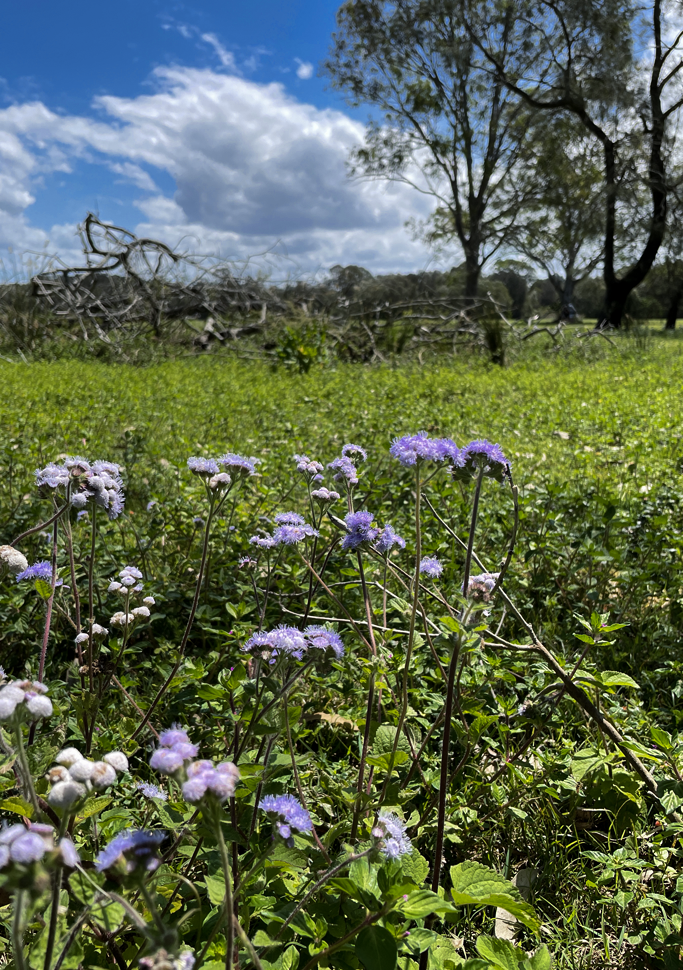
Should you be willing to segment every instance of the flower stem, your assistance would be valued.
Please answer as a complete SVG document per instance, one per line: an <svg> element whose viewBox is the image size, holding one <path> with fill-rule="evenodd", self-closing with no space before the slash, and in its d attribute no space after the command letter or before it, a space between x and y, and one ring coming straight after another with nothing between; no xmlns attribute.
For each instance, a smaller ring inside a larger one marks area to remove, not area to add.
<svg viewBox="0 0 683 970"><path fill-rule="evenodd" d="M14 732L16 740L17 754L23 778L24 788L28 794L35 813L36 818L40 817L40 811L37 797L33 783L23 739L22 724L16 723L14 727Z"/></svg>
<svg viewBox="0 0 683 970"><path fill-rule="evenodd" d="M22 890L18 890L15 895L14 914L12 924L12 945L14 961L16 970L26 970L23 949L23 916L25 892Z"/></svg>
<svg viewBox="0 0 683 970"><path fill-rule="evenodd" d="M231 970L234 960L234 935L232 881L229 858L221 826L220 809L214 807L213 816L225 883L226 952L226 959L225 966L226 970Z"/></svg>

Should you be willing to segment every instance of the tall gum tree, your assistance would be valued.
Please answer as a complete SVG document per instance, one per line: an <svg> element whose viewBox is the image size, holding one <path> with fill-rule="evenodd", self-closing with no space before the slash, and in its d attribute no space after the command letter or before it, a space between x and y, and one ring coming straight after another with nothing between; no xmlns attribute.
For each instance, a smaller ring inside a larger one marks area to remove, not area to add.
<svg viewBox="0 0 683 970"><path fill-rule="evenodd" d="M655 261L666 233L668 198L673 188L671 176L681 104L681 39L681 3L652 0L643 6L627 0L474 0L464 0L469 36L507 88L534 110L572 113L601 146L604 189L603 270L606 292L602 326L620 328L629 294L643 281ZM620 218L620 207L628 204L619 191L625 172L636 173L649 198L648 211L641 226L639 251L619 238L620 225L628 225L628 218ZM505 36L513 55L504 60L499 54L501 9L512 13L512 23Z"/></svg>
<svg viewBox="0 0 683 970"><path fill-rule="evenodd" d="M361 177L403 181L435 199L435 209L424 235L432 241L457 239L463 251L466 271L465 297L475 299L483 266L509 239L521 204L514 192L512 174L523 159L527 127L523 102L492 70L488 60L472 40L463 21L462 0L348 0L337 12L337 27L324 68L334 87L343 92L352 106L371 105L383 119L369 122L365 144L353 151L351 171ZM508 33L512 25L511 13L501 10L496 60L505 66L508 56Z"/></svg>

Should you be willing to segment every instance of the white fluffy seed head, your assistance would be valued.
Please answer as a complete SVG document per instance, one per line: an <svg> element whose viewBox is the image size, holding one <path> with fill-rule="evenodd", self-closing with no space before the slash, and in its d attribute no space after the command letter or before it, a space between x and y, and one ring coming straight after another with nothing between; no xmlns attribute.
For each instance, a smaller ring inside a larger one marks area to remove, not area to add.
<svg viewBox="0 0 683 970"><path fill-rule="evenodd" d="M99 624L93 622L92 628L92 632L94 637L102 637L107 635L109 631L105 628Z"/></svg>
<svg viewBox="0 0 683 970"><path fill-rule="evenodd" d="M111 765L103 761L98 761L93 764L90 780L94 788L104 788L116 782L117 777L116 772Z"/></svg>
<svg viewBox="0 0 683 970"><path fill-rule="evenodd" d="M53 710L52 701L43 695L38 694L28 699L26 705L31 715L35 718L46 718L52 716Z"/></svg>
<svg viewBox="0 0 683 970"><path fill-rule="evenodd" d="M87 633L79 633L75 638L75 642L78 644L83 643L88 641L89 637Z"/></svg>
<svg viewBox="0 0 683 970"><path fill-rule="evenodd" d="M90 780L91 778L94 765L94 762L89 759L82 758L74 763L69 767L69 774L72 780L79 782L84 782Z"/></svg>
<svg viewBox="0 0 683 970"><path fill-rule="evenodd" d="M74 781L63 781L57 783L51 790L47 797L47 801L53 808L64 811L70 809L86 792L85 786Z"/></svg>
<svg viewBox="0 0 683 970"><path fill-rule="evenodd" d="M128 770L128 759L123 752L117 751L113 751L104 755L102 760L113 767L118 772L124 772Z"/></svg>
<svg viewBox="0 0 683 970"><path fill-rule="evenodd" d="M69 768L78 761L83 759L83 755L74 747L66 747L59 752L55 759L58 764Z"/></svg>
<svg viewBox="0 0 683 970"><path fill-rule="evenodd" d="M132 612L132 615L137 618L148 618L150 615L150 609L146 606L136 607Z"/></svg>
<svg viewBox="0 0 683 970"><path fill-rule="evenodd" d="M2 696L2 692L0 692L0 721L6 720L13 716L17 706L17 702L12 696Z"/></svg>
<svg viewBox="0 0 683 970"><path fill-rule="evenodd" d="M148 596L143 598L143 603L147 606L151 606L155 605L155 598L152 596Z"/></svg>
<svg viewBox="0 0 683 970"><path fill-rule="evenodd" d="M0 548L0 564L2 567L2 573L6 570L16 576L28 568L28 562L25 556L19 551L8 545L2 545Z"/></svg>

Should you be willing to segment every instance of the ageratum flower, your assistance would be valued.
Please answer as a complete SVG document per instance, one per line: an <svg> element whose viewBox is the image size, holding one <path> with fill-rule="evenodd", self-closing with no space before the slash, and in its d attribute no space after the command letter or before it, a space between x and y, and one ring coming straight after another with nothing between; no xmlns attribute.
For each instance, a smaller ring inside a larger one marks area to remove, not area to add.
<svg viewBox="0 0 683 970"><path fill-rule="evenodd" d="M191 472L197 475L208 479L219 473L219 467L217 461L209 458L195 457L191 457L187 459L187 466Z"/></svg>
<svg viewBox="0 0 683 970"><path fill-rule="evenodd" d="M234 796L236 786L240 778L239 769L231 762L224 762L215 767L211 761L200 760L187 766L187 779L182 787L183 796L187 802L194 803L199 802L208 794L222 802Z"/></svg>
<svg viewBox="0 0 683 970"><path fill-rule="evenodd" d="M334 480L338 482L344 482L348 485L354 485L358 483L357 469L353 462L346 456L342 456L333 460L332 462L328 463L327 467L334 472Z"/></svg>
<svg viewBox="0 0 683 970"><path fill-rule="evenodd" d="M352 550L357 548L363 544L373 542L379 533L379 529L373 526L374 515L366 511L359 511L347 514L344 521L349 531L342 541L342 549L347 550Z"/></svg>
<svg viewBox="0 0 683 970"><path fill-rule="evenodd" d="M30 580L41 580L51 584L52 576L52 566L50 562L46 561L40 561L28 567L16 576L16 581L19 582ZM56 577L55 587L63 586L63 581Z"/></svg>
<svg viewBox="0 0 683 970"><path fill-rule="evenodd" d="M65 465L59 465L51 461L46 467L35 471L36 480L36 484L39 488L43 486L54 489L67 486L70 479L69 471Z"/></svg>
<svg viewBox="0 0 683 970"><path fill-rule="evenodd" d="M281 625L271 631L255 633L247 640L242 648L243 652L250 652L264 659L269 659L270 663L274 663L279 655L283 654L297 660L301 660L306 652L308 645L305 635L295 628Z"/></svg>
<svg viewBox="0 0 683 970"><path fill-rule="evenodd" d="M36 481L38 485L56 488L67 485L71 481L73 488L71 503L76 510L83 511L88 502L92 502L96 505L106 510L108 517L112 520L117 518L124 508L123 482L120 476L119 466L115 463L98 460L90 464L86 459L77 457L65 459L63 466L58 466L53 463L36 472Z"/></svg>
<svg viewBox="0 0 683 970"><path fill-rule="evenodd" d="M390 454L406 467L414 466L419 461L429 460L441 462L449 458L454 461L457 456L458 449L455 443L449 438L429 438L426 432L422 431L414 435L394 438L390 450Z"/></svg>
<svg viewBox="0 0 683 970"><path fill-rule="evenodd" d="M165 833L161 831L148 831L129 829L118 835L100 852L95 861L95 868L101 872L112 868L120 864L124 865L127 873L131 874L140 866L149 872L155 871L159 866L161 861L158 857L157 852L159 845L165 837Z"/></svg>
<svg viewBox="0 0 683 970"><path fill-rule="evenodd" d="M452 473L455 480L462 481L468 481L476 476L481 468L483 470L483 475L502 483L510 474L510 465L499 445L490 443L486 440L475 440L466 445L452 463Z"/></svg>
<svg viewBox="0 0 683 970"><path fill-rule="evenodd" d="M271 536L262 537L254 535L249 540L250 544L256 545L260 548L269 549L276 545L276 540Z"/></svg>
<svg viewBox="0 0 683 970"><path fill-rule="evenodd" d="M311 831L313 827L309 812L305 810L297 799L290 795L281 795L277 796L269 795L261 799L260 808L266 813L277 816L275 823L279 834L286 841L291 841L293 845L292 830L303 832Z"/></svg>
<svg viewBox="0 0 683 970"><path fill-rule="evenodd" d="M388 523L379 535L374 544L374 548L382 555L388 555L395 545L404 550L406 544L404 539L396 533L391 525Z"/></svg>
<svg viewBox="0 0 683 970"><path fill-rule="evenodd" d="M331 652L338 660L343 657L345 650L341 637L334 631L322 626L308 625L304 631L304 635L310 649L315 649L323 651L324 653Z"/></svg>
<svg viewBox="0 0 683 970"><path fill-rule="evenodd" d="M500 573L490 573L487 572L470 577L467 590L467 596L475 601L482 602L489 602Z"/></svg>
<svg viewBox="0 0 683 970"><path fill-rule="evenodd" d="M363 461L367 460L367 453L365 449L360 446L351 443L347 443L342 448L341 453L342 457L357 456L353 458L354 461L359 459Z"/></svg>
<svg viewBox="0 0 683 970"><path fill-rule="evenodd" d="M282 513L278 513L275 517L275 521L276 525L305 525L305 519L300 515L294 512L284 512Z"/></svg>
<svg viewBox="0 0 683 970"><path fill-rule="evenodd" d="M423 557L420 563L419 572L433 578L437 578L443 573L443 566L439 560L435 557Z"/></svg>
<svg viewBox="0 0 683 970"><path fill-rule="evenodd" d="M191 743L186 731L175 726L161 733L159 742L160 747L153 752L150 761L150 766L164 774L173 774L184 766L185 761L195 758L198 752L198 746Z"/></svg>
<svg viewBox="0 0 683 970"><path fill-rule="evenodd" d="M339 500L340 496L338 492L322 487L311 492L311 496L323 505L329 504Z"/></svg>
<svg viewBox="0 0 683 970"><path fill-rule="evenodd" d="M305 455L295 454L293 457L297 465L297 470L305 475L312 481L318 481L322 480L323 465L319 462L311 459Z"/></svg>
<svg viewBox="0 0 683 970"><path fill-rule="evenodd" d="M228 453L218 458L218 464L223 466L231 475L247 477L256 474L256 465L260 463L260 459L253 457L247 457L232 453Z"/></svg>
<svg viewBox="0 0 683 970"><path fill-rule="evenodd" d="M15 680L0 689L0 720L6 720L16 715L22 718L35 719L51 717L53 710L51 701L46 697L47 687L40 682L27 680L21 681Z"/></svg>
<svg viewBox="0 0 683 970"><path fill-rule="evenodd" d="M138 782L135 787L141 791L144 796L151 799L157 799L163 801L168 801L168 794L156 785L144 782Z"/></svg>
<svg viewBox="0 0 683 970"><path fill-rule="evenodd" d="M273 532L273 538L276 545L293 545L298 543L309 537L319 536L319 532L305 523L301 525L282 525L277 527Z"/></svg>
<svg viewBox="0 0 683 970"><path fill-rule="evenodd" d="M397 814L383 810L378 817L378 822L372 831L373 836L381 840L380 852L386 859L397 859L412 852L412 843L406 832L406 824Z"/></svg>

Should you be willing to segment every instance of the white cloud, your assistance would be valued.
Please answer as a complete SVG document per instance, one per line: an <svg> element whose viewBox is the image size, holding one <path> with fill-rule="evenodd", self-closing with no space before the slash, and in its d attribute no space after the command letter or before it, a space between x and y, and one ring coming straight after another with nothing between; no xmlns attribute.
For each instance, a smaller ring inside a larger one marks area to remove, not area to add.
<svg viewBox="0 0 683 970"><path fill-rule="evenodd" d="M213 47L223 67L236 71L236 65L234 55L226 49L215 34L211 33L202 33L201 39Z"/></svg>
<svg viewBox="0 0 683 970"><path fill-rule="evenodd" d="M296 71L297 77L303 80L309 79L313 76L314 70L313 63L303 61L299 58L295 58L296 63L299 65Z"/></svg>
<svg viewBox="0 0 683 970"><path fill-rule="evenodd" d="M132 98L104 96L94 102L99 118L56 114L40 103L19 104L0 110L0 245L39 249L47 238L65 252L73 250L73 226L36 229L29 221L30 206L41 191L41 180L47 173L72 171L76 164L96 166L107 192L107 171L134 184L142 194L136 203L144 219L136 230L186 248L241 258L277 246L306 271L354 261L375 271L417 268L430 258L422 244L413 241L403 225L408 218L423 218L429 210L428 200L408 187L396 184L351 182L346 178L345 163L349 149L363 138L363 126L337 109L321 109L294 99L280 83L258 84L235 75L185 68L164 68L156 71L157 91ZM157 172L172 176L176 189L170 196L159 189ZM73 213L74 224L86 214L84 209ZM103 218L120 216L102 211Z"/></svg>

